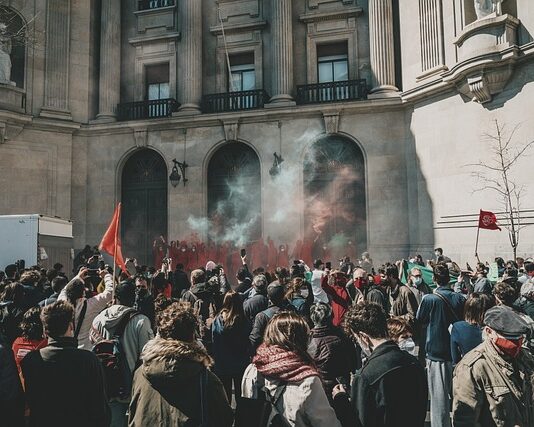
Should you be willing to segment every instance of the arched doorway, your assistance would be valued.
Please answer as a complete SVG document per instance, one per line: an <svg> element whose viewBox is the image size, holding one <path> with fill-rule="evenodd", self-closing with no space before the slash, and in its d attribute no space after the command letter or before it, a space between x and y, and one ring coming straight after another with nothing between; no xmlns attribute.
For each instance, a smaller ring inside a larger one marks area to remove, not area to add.
<svg viewBox="0 0 534 427"><path fill-rule="evenodd" d="M260 161L254 150L246 144L239 142L232 142L224 145L215 152L208 165L208 216L210 220L210 227L209 234L211 239L222 243L227 241L232 243L241 244L256 240L261 236L261 184Z"/></svg>
<svg viewBox="0 0 534 427"><path fill-rule="evenodd" d="M121 230L124 257L136 257L140 263L152 265L153 261L152 253L153 241L161 235L167 237L167 167L165 161L156 151L148 149L143 149L135 152L126 162L122 172L122 207Z"/></svg>
<svg viewBox="0 0 534 427"><path fill-rule="evenodd" d="M304 171L304 182L306 199L305 226L307 238L314 242L313 255L317 258L326 258L333 261L346 255L354 258L367 248L366 210L364 157L358 146L347 138L337 135L323 137L312 145L305 158Z"/></svg>

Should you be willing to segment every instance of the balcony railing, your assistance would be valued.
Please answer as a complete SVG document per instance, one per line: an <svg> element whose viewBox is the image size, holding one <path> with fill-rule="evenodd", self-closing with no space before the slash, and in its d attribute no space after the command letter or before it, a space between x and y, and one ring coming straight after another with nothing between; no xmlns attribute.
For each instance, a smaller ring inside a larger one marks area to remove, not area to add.
<svg viewBox="0 0 534 427"><path fill-rule="evenodd" d="M366 99L367 95L367 84L364 78L359 80L355 80L341 81L303 85L297 87L297 104L303 104L325 103L345 101L362 100Z"/></svg>
<svg viewBox="0 0 534 427"><path fill-rule="evenodd" d="M252 90L248 91L233 92L205 95L203 98L203 113L212 113L227 112L263 108L264 105L270 98L266 91L262 90Z"/></svg>
<svg viewBox="0 0 534 427"><path fill-rule="evenodd" d="M140 11L144 10L155 9L163 7L173 6L175 4L175 0L139 0L138 3L138 10Z"/></svg>
<svg viewBox="0 0 534 427"><path fill-rule="evenodd" d="M124 103L118 105L118 119L122 121L131 120L139 120L144 119L168 117L172 115L172 113L176 111L180 105L175 99L170 98L165 99Z"/></svg>

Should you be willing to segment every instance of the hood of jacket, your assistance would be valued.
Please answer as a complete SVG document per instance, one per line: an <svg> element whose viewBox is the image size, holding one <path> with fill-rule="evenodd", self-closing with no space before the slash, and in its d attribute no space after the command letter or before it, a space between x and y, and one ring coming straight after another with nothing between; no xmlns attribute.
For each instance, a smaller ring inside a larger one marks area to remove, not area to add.
<svg viewBox="0 0 534 427"><path fill-rule="evenodd" d="M118 325L123 317L136 310L134 308L122 305L113 305L102 312L102 314L99 319L102 323L102 327L108 331L111 334Z"/></svg>
<svg viewBox="0 0 534 427"><path fill-rule="evenodd" d="M205 349L195 342L187 342L160 338L158 337L148 342L145 346L141 355L143 374L152 387L164 395L167 390L176 390L180 387L186 387L194 382L199 375L200 371L213 365L213 360L208 354Z"/></svg>

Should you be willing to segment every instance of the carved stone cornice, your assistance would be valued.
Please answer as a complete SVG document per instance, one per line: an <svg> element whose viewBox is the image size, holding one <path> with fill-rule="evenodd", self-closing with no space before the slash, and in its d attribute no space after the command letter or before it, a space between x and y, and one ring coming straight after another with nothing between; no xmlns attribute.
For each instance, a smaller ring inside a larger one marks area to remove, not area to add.
<svg viewBox="0 0 534 427"><path fill-rule="evenodd" d="M356 17L364 13L362 7L353 7L335 11L323 12L301 14L299 18L300 22L308 23L333 20L344 19L351 17Z"/></svg>

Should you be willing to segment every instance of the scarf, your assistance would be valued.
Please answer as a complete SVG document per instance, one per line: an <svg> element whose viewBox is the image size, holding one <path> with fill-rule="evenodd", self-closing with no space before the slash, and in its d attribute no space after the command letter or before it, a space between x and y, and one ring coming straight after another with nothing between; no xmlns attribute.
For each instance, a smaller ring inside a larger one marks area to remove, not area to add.
<svg viewBox="0 0 534 427"><path fill-rule="evenodd" d="M298 382L312 376L319 376L317 370L313 367L307 364L295 352L289 351L278 346L267 346L263 344L258 349L256 355L253 359L253 363L259 372L265 377L284 382Z"/></svg>

